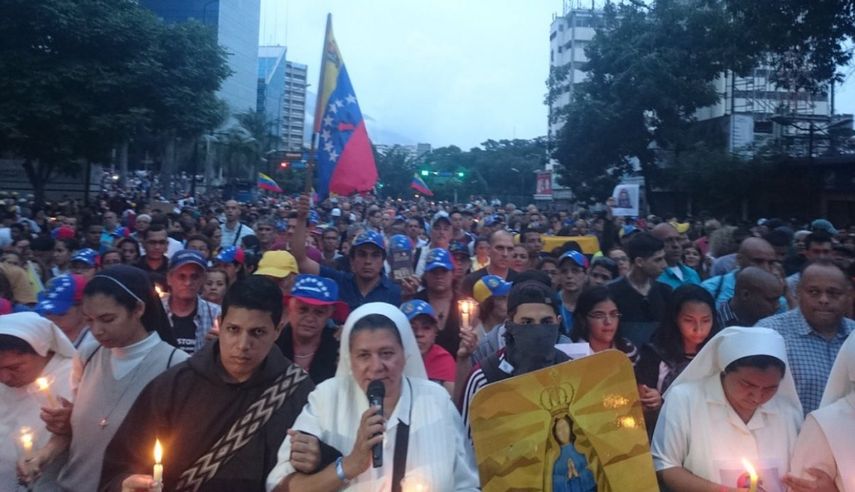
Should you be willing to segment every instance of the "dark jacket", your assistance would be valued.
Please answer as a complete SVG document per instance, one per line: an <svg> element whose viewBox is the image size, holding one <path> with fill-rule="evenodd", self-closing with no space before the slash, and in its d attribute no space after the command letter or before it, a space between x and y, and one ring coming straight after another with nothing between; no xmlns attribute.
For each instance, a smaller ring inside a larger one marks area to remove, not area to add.
<svg viewBox="0 0 855 492"><path fill-rule="evenodd" d="M152 380L137 399L106 451L99 490L120 491L122 481L131 474L151 474L153 461L152 454L156 436L164 447L164 491L173 490L184 470L190 467L216 443L291 363L275 345L256 373L244 383L230 382L219 359L219 341L206 345L201 351ZM276 464L278 450L292 424L303 408L314 385L309 378L305 378L264 426L220 468L216 475L200 487L206 491L265 491L265 478Z"/></svg>

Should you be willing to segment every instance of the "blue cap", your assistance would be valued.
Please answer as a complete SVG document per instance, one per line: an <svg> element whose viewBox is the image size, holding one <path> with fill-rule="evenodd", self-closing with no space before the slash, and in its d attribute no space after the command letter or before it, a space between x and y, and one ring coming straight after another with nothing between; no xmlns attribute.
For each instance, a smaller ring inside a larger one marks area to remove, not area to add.
<svg viewBox="0 0 855 492"><path fill-rule="evenodd" d="M86 280L83 276L72 274L65 274L54 278L48 284L46 290L39 293L38 302L34 310L41 316L50 314L59 315L64 315L76 304L78 304L82 301Z"/></svg>
<svg viewBox="0 0 855 492"><path fill-rule="evenodd" d="M98 252L90 248L85 248L77 251L71 258L70 262L83 262L87 264L91 269L97 266L99 257Z"/></svg>
<svg viewBox="0 0 855 492"><path fill-rule="evenodd" d="M410 322L416 317L420 315L426 315L432 318L435 322L439 322L435 311L430 304L422 300L410 300L401 305L400 309L407 317Z"/></svg>
<svg viewBox="0 0 855 492"><path fill-rule="evenodd" d="M309 224L312 225L316 225L320 223L321 221L320 214L319 216L318 212L313 209L309 211L308 220Z"/></svg>
<svg viewBox="0 0 855 492"><path fill-rule="evenodd" d="M379 233L372 230L367 230L357 236L353 242L351 247L354 248L368 244L376 246L385 252L386 250L383 236Z"/></svg>
<svg viewBox="0 0 855 492"><path fill-rule="evenodd" d="M444 268L448 270L453 270L453 263L450 254L446 249L440 248L435 248L430 250L426 258L425 267L425 271L431 271L438 268Z"/></svg>
<svg viewBox="0 0 855 492"><path fill-rule="evenodd" d="M339 300L339 295L338 286L334 280L316 275L304 274L298 274L296 278L290 294L286 298L296 298L308 304L321 306L330 305L336 307L332 317L337 320L344 320L347 316L349 310L347 304Z"/></svg>
<svg viewBox="0 0 855 492"><path fill-rule="evenodd" d="M476 282L473 286L473 297L479 304L484 302L489 298L494 296L498 297L507 296L509 293L513 284L504 280L502 277L494 275L485 275Z"/></svg>
<svg viewBox="0 0 855 492"><path fill-rule="evenodd" d="M170 271L178 268L184 265L189 264L195 265L205 271L207 267L207 261L203 255L197 250L184 249L176 252L171 258L169 262L169 269Z"/></svg>
<svg viewBox="0 0 855 492"><path fill-rule="evenodd" d="M130 236L130 232L128 228L124 227L119 227L109 234L113 237L122 238L128 237Z"/></svg>
<svg viewBox="0 0 855 492"><path fill-rule="evenodd" d="M440 210L434 214L430 223L431 227L441 220L444 220L450 224L451 222L450 216L447 212Z"/></svg>
<svg viewBox="0 0 855 492"><path fill-rule="evenodd" d="M468 257L469 253L469 248L467 243L462 241L454 241L454 240L450 242L449 248L449 252L453 255L457 253L465 253Z"/></svg>
<svg viewBox="0 0 855 492"><path fill-rule="evenodd" d="M502 219L496 215L490 215L485 218L484 223L485 226L493 226L497 224L502 222Z"/></svg>
<svg viewBox="0 0 855 492"><path fill-rule="evenodd" d="M243 249L239 247L234 246L230 246L225 248L215 257L215 261L223 263L235 263L242 264L244 263L245 255Z"/></svg>
<svg viewBox="0 0 855 492"><path fill-rule="evenodd" d="M559 265L566 260L571 260L578 266L584 269L587 269L589 265L588 259L581 253L577 251L573 250L569 250L562 255L559 259Z"/></svg>
<svg viewBox="0 0 855 492"><path fill-rule="evenodd" d="M410 250L413 248L411 239L405 235L401 234L395 234L390 239L390 248L397 250Z"/></svg>

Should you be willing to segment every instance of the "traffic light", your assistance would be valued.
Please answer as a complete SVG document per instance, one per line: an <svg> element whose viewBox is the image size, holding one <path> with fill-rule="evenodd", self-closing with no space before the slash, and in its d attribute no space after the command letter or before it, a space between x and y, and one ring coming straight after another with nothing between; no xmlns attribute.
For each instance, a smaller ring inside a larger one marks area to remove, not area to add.
<svg viewBox="0 0 855 492"><path fill-rule="evenodd" d="M428 177L430 175L430 171L426 170L421 170L420 174L424 177Z"/></svg>
<svg viewBox="0 0 855 492"><path fill-rule="evenodd" d="M289 168L290 164L288 161L282 161L279 166L281 170L286 170Z"/></svg>

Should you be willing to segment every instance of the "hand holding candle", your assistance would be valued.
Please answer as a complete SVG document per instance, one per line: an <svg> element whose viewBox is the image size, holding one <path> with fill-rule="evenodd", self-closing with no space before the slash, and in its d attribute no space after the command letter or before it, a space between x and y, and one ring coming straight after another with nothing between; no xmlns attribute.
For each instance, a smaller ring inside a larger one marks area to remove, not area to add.
<svg viewBox="0 0 855 492"><path fill-rule="evenodd" d="M476 302L472 299L460 299L458 302L458 306L460 317L460 326L462 330L468 331L472 329L472 320L475 315L475 312L477 308Z"/></svg>
<svg viewBox="0 0 855 492"><path fill-rule="evenodd" d="M749 492L757 492L758 490L759 477L754 467L751 462L744 458L742 458L742 463L748 475L748 484L744 484L741 476L738 486L743 488L747 486Z"/></svg>
<svg viewBox="0 0 855 492"><path fill-rule="evenodd" d="M33 455L33 451L35 438L34 434L31 428L27 427L21 427L19 434L19 441L23 457L27 460L31 459Z"/></svg>

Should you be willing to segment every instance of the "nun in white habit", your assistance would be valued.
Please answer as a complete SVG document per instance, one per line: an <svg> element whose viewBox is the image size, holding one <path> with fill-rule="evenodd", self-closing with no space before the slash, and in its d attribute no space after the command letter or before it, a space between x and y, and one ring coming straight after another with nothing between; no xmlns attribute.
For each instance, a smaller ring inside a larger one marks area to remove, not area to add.
<svg viewBox="0 0 855 492"><path fill-rule="evenodd" d="M787 362L785 341L774 329L729 327L710 340L666 392L651 445L655 468L659 476L670 489L685 492L714 490L737 491L743 486L740 480L746 469L741 460L747 459L757 470L765 492L783 491L782 479L789 467L789 457L795 443L802 418L802 410Z"/></svg>
<svg viewBox="0 0 855 492"><path fill-rule="evenodd" d="M309 396L309 400L279 450L277 464L267 479L267 490L308 492L346 489L358 491L438 490L445 491L477 491L479 482L472 451L464 432L461 417L444 389L427 379L423 361L407 318L396 306L384 303L368 303L354 310L347 319L342 333L340 356L336 376L320 384ZM296 473L291 460L300 459L300 450L291 444L294 431L311 434L338 450L342 456L313 475ZM381 380L385 386L384 417L376 416L376 408L369 409L366 389L371 380ZM382 442L382 466L373 468L371 458L371 445Z"/></svg>
<svg viewBox="0 0 855 492"><path fill-rule="evenodd" d="M819 408L809 414L804 423L793 453L791 468L791 472L785 481L792 492L813 491L821 491L855 492L855 337L849 336L839 352L831 371Z"/></svg>
<svg viewBox="0 0 855 492"><path fill-rule="evenodd" d="M38 415L42 406L59 405L62 399L73 401L71 372L76 351L71 342L56 324L30 311L0 316L0 372L2 376L0 390L0 436L4 445L0 447L0 490L9 491L16 490L17 484L16 462L19 458L20 447L12 444L19 443L22 431L28 429L33 441L33 450L39 449L47 443L51 435ZM61 460L45 470L38 481L33 484L33 490L47 490L55 487L55 478L63 462ZM40 390L36 382L41 377L48 385L47 390Z"/></svg>

